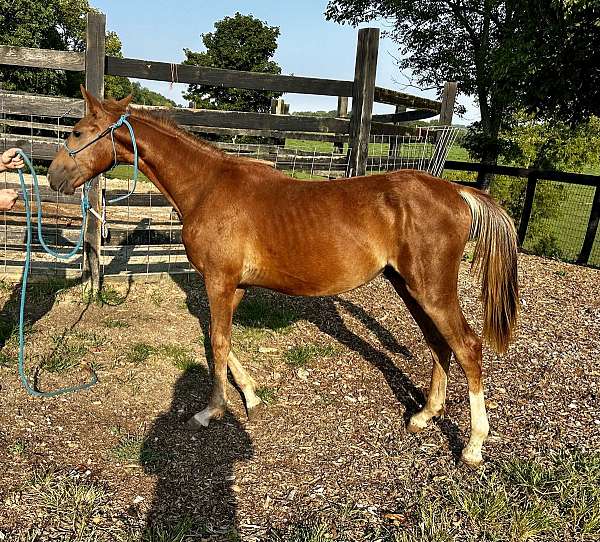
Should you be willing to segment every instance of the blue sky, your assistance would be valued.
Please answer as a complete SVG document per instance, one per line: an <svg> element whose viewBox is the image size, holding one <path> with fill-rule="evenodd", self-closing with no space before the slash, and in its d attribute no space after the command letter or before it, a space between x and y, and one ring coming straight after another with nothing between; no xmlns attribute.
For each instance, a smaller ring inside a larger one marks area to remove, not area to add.
<svg viewBox="0 0 600 542"><path fill-rule="evenodd" d="M290 2L267 0L242 1L216 0L209 2L198 0L179 0L168 2L153 0L90 0L91 4L106 14L108 29L116 31L123 42L123 52L125 57L180 63L184 58L183 49L204 50L200 34L214 30L214 22L238 11L243 14L251 14L273 26L279 26L281 33L275 58L285 74L290 74L351 80L353 76L357 29L327 21L323 15L328 0L305 0L301 2ZM377 85L419 95L434 97L432 93L403 88L404 79L397 68L393 57L397 55L397 45L389 39L381 39L377 77ZM287 94L283 98L291 104L291 111L335 109L337 101L335 97ZM147 86L183 104L181 94L187 85L175 84L172 89L168 83L140 81ZM460 96L459 101L468 107L467 114L460 122L468 123L478 118L478 112L470 100ZM376 113L392 112L393 107L376 103ZM384 28L385 20L368 24Z"/></svg>

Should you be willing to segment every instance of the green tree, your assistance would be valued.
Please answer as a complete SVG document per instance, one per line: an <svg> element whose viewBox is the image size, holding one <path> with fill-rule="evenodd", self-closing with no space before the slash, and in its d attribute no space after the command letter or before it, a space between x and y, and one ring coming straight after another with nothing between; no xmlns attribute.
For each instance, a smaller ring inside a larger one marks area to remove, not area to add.
<svg viewBox="0 0 600 542"><path fill-rule="evenodd" d="M87 0L0 0L0 43L13 46L30 47L61 50L83 50L85 46L85 15L90 9ZM36 93L59 95L73 95L81 76L77 73L4 66L0 68L0 82L4 90L21 90Z"/></svg>
<svg viewBox="0 0 600 542"><path fill-rule="evenodd" d="M160 94L140 85L140 83L134 82L131 85L131 93L133 96L133 102L137 104L143 105L158 106L175 107L176 103L173 101Z"/></svg>
<svg viewBox="0 0 600 542"><path fill-rule="evenodd" d="M495 164L499 155L510 150L505 148L512 143L502 138L503 129L509 128L515 113L525 107L535 110L532 84L543 84L544 92L551 95L557 79L548 58L585 57L591 44L596 42L589 36L580 36L576 39L562 40L562 35L575 36L581 27L591 31L590 26L584 19L590 14L583 9L569 10L567 0L420 0L330 0L326 10L326 17L341 23L356 24L378 18L386 18L393 24L387 34L398 42L400 50L399 68L410 71L418 85L441 89L444 80L457 80L462 93L477 98L481 119L468 133L468 148L472 155L489 164ZM565 75L570 77L569 85L558 85L562 91L552 97L558 104L566 89L575 89L586 76L584 71L569 74L565 68ZM553 36L541 53L531 45L543 39L536 36L541 31L542 36ZM544 109L550 117L560 110L556 106ZM490 178L483 177L479 180L487 188Z"/></svg>
<svg viewBox="0 0 600 542"><path fill-rule="evenodd" d="M105 96L119 100L127 96L132 92L131 83L128 78L119 76L105 76ZM105 48L106 55L121 58L123 57L122 50L122 42L115 32L110 31L106 33Z"/></svg>
<svg viewBox="0 0 600 542"><path fill-rule="evenodd" d="M87 0L0 0L0 43L15 46L60 50L85 51L86 15L93 9ZM31 69L18 67L2 66L0 70L0 82L3 89L50 95L80 96L79 86L84 80L84 75L79 72L60 71L48 69ZM116 76L105 76L105 95L119 100L132 93L134 97L134 102L150 105L166 105L175 106L174 102L136 83L132 84L127 78ZM106 35L106 55L122 57L122 43L116 32L110 31Z"/></svg>
<svg viewBox="0 0 600 542"><path fill-rule="evenodd" d="M592 114L600 118L600 23L600 2L596 0L557 0L535 1L531 0L524 3L523 31L521 40L515 40L514 56L512 60L520 74L518 89L521 93L520 100L526 110L548 120L559 120L573 124L588 120Z"/></svg>
<svg viewBox="0 0 600 542"><path fill-rule="evenodd" d="M201 35L206 51L196 52L184 48L186 57L185 64L208 67L276 74L281 73L281 69L272 59L277 47L277 39L280 33L279 28L270 26L251 15L243 15L237 13L232 17L227 17L215 23L215 31ZM206 85L189 85L188 91L183 98L194 102L198 108L264 112L269 112L272 98L280 97L281 93L214 87Z"/></svg>

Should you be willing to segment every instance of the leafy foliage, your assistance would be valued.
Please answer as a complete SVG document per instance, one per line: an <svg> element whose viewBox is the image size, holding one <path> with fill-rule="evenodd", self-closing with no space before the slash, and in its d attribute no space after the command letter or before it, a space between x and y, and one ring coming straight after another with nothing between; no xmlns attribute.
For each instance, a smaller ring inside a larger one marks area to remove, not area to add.
<svg viewBox="0 0 600 542"><path fill-rule="evenodd" d="M91 9L87 0L0 0L0 43L12 46L30 47L61 50L83 50L85 45L85 16ZM76 94L82 76L78 73L43 69L31 69L18 67L2 66L0 70L0 80L4 90L20 90L37 93L72 96Z"/></svg>
<svg viewBox="0 0 600 542"><path fill-rule="evenodd" d="M512 0L466 0L462 2L430 0L415 2L411 0L330 0L326 10L326 17L338 22L354 24L382 17L391 21L392 25L387 34L398 42L400 49L399 68L411 71L418 85L441 88L445 80L458 80L460 92L477 98L482 119L469 132L471 154L489 163L494 163L500 153L506 152L511 143L502 138L501 130L510 126L515 112L524 109L543 112L548 118L588 118L591 111L598 107L598 84L591 89L599 74L590 77L590 55L597 58L600 27L597 2L556 0L516 2ZM589 96L597 96L590 104L581 104L580 89L590 89ZM557 77L555 61L563 73ZM577 116L572 110L582 107ZM576 69L571 69L571 58Z"/></svg>
<svg viewBox="0 0 600 542"><path fill-rule="evenodd" d="M264 73L281 74L281 68L271 59L277 48L277 39L280 33L278 27L272 27L250 15L242 15L238 12L232 17L226 17L215 23L215 32L203 34L202 39L207 51L195 52L189 49L184 49L186 56L184 64ZM185 99L192 101L200 108L245 111L268 112L272 98L280 97L281 93L214 87L206 85L189 85Z"/></svg>
<svg viewBox="0 0 600 542"><path fill-rule="evenodd" d="M13 46L60 50L85 51L86 23L86 15L93 10L88 0L0 0L0 43ZM2 66L0 70L0 81L2 89L42 94L74 97L80 95L79 85L84 82L84 75L79 72L59 71L55 70ZM105 76L105 96L120 99L132 93L134 97L134 102L149 105L176 105L173 101L136 83L132 83L125 77ZM122 42L114 30L106 33L106 55L122 57Z"/></svg>

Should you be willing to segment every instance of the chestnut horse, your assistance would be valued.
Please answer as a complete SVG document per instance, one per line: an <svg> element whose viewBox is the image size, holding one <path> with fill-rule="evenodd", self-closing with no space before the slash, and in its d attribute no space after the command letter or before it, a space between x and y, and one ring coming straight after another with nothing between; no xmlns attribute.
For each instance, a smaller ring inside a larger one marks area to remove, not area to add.
<svg viewBox="0 0 600 542"><path fill-rule="evenodd" d="M443 414L450 357L453 352L468 381L471 416L471 434L461 459L473 467L482 463L481 447L489 431L482 384L482 343L462 315L457 292L457 275L465 244L471 238L478 238L474 254L474 269L481 275L484 318L483 334L495 350L503 353L510 342L518 307L516 233L510 217L486 194L472 188L458 186L419 171L407 170L362 177L314 182L295 180L265 164L227 154L177 127L172 121L141 109L133 109L128 119L134 130L138 148L140 170L154 183L176 209L183 223L182 238L190 263L204 278L210 309L210 337L214 358L213 390L207 407L189 421L196 429L223 415L226 405L227 367L243 392L249 416L261 403L255 392L255 383L231 351L232 317L248 286L259 286L299 296L330 296L356 288L384 273L422 330L434 361L427 404L409 420L409 431L423 430L431 418ZM111 168L115 158L122 163L133 163L132 142L127 128L116 129L114 150L109 137L102 137L72 157L61 147L48 171L51 188L69 195L91 178ZM89 113L76 124L66 143L72 149L83 148L125 113L131 98L101 102L82 89Z"/></svg>

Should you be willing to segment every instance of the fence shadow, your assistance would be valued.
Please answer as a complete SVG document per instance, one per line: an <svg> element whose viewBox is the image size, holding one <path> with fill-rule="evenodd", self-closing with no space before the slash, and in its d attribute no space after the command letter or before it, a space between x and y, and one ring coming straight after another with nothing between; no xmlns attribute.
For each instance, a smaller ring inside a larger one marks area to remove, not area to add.
<svg viewBox="0 0 600 542"><path fill-rule="evenodd" d="M202 409L210 391L210 379L205 367L196 366L185 371L177 381L173 390L173 398L169 410L156 419L146 437L140 453L140 462L144 467L144 472L157 476L157 484L145 527L144 540L178 540L177 533L204 535L220 534L227 540L226 534L233 532L236 524L236 500L234 466L239 461L245 461L253 457L253 448L251 439L235 416L227 411L223 419L196 433L190 432L185 423L190 416Z"/></svg>

